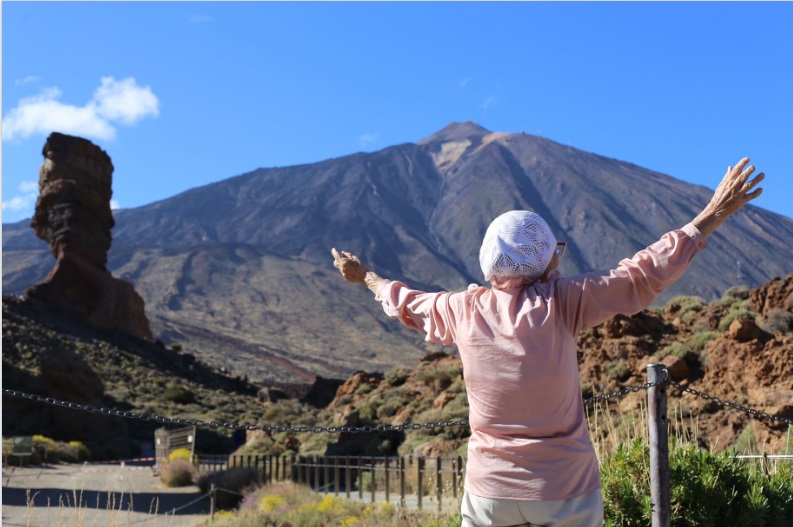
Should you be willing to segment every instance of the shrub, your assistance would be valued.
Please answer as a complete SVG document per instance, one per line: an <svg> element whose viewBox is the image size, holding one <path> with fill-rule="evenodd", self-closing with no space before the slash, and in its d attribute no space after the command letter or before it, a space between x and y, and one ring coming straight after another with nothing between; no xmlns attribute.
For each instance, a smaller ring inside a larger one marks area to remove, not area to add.
<svg viewBox="0 0 793 527"><path fill-rule="evenodd" d="M195 394L190 390L181 385L175 384L171 384L166 387L164 397L168 400L180 404L190 404L195 402Z"/></svg>
<svg viewBox="0 0 793 527"><path fill-rule="evenodd" d="M402 385L409 378L410 372L405 368L400 367L391 370L387 372L385 378L388 384L393 387L397 387Z"/></svg>
<svg viewBox="0 0 793 527"><path fill-rule="evenodd" d="M196 477L196 469L189 461L177 460L168 463L160 472L160 477L164 484L169 487L182 487L192 485Z"/></svg>
<svg viewBox="0 0 793 527"><path fill-rule="evenodd" d="M670 470L671 524L676 527L688 527L708 525L729 525L735 527L787 525L786 521L793 516L793 472L789 464L780 464L774 474L766 475L756 466L748 465L730 452L716 454L701 450L695 446L679 446L672 437L670 447ZM641 437L628 444L621 444L611 456L607 456L601 464L601 477L605 509L605 526L624 526L647 525L650 520L651 510L649 480L649 449Z"/></svg>
<svg viewBox="0 0 793 527"><path fill-rule="evenodd" d="M676 304L679 308L677 315L679 317L685 322L690 324L693 320L694 315L706 307L707 303L704 299L698 296L689 296L679 295L672 298L667 304L671 306Z"/></svg>
<svg viewBox="0 0 793 527"><path fill-rule="evenodd" d="M179 448L174 450L169 454L168 459L169 463L180 461L191 462L193 458L192 454L190 450L185 448Z"/></svg>
<svg viewBox="0 0 793 527"><path fill-rule="evenodd" d="M737 309L731 309L720 321L718 327L720 331L726 331L734 320L755 320L755 312L742 308Z"/></svg>
<svg viewBox="0 0 793 527"><path fill-rule="evenodd" d="M704 350L706 344L717 336L717 333L712 331L705 331L694 334L692 337L690 343L692 351L697 352Z"/></svg>
<svg viewBox="0 0 793 527"><path fill-rule="evenodd" d="M788 311L777 308L770 311L763 319L760 323L760 327L764 330L770 333L787 333L793 331L793 312Z"/></svg>
<svg viewBox="0 0 793 527"><path fill-rule="evenodd" d="M748 302L749 296L749 289L745 286L733 286L724 291L721 298L713 303L716 305L721 306L731 309L739 305L745 306Z"/></svg>
<svg viewBox="0 0 793 527"><path fill-rule="evenodd" d="M246 490L253 488L261 483L259 472L251 468L234 468L222 472L201 476L198 480L197 484L202 494L205 494L209 492L213 483L218 491L216 494L216 505L220 508L234 508L241 500L241 494Z"/></svg>
<svg viewBox="0 0 793 527"><path fill-rule="evenodd" d="M620 361L615 361L613 362L607 362L605 365L606 372L610 378L620 381L623 381L630 377L631 373L630 369L626 366L624 362Z"/></svg>
<svg viewBox="0 0 793 527"><path fill-rule="evenodd" d="M695 364L699 362L699 355L692 350L688 345L680 342L675 342L665 347L656 354L657 357L662 358L668 355L672 355L683 358L687 362L691 364Z"/></svg>

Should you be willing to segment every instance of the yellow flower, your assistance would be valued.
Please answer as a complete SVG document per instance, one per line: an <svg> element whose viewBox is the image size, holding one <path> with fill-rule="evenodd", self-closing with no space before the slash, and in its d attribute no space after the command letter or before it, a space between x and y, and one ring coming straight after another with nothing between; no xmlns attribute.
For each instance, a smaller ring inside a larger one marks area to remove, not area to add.
<svg viewBox="0 0 793 527"><path fill-rule="evenodd" d="M285 500L282 496L275 494L264 496L261 501L261 507L264 511L269 512L274 511L277 507L285 502Z"/></svg>
<svg viewBox="0 0 793 527"><path fill-rule="evenodd" d="M340 527L351 527L358 523L360 519L354 516L348 516L340 523Z"/></svg>

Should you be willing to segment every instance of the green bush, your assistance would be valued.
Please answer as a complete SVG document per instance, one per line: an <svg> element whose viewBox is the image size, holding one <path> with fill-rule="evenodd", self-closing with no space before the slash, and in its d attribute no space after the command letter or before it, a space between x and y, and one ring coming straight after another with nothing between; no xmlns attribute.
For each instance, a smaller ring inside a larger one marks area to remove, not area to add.
<svg viewBox="0 0 793 527"><path fill-rule="evenodd" d="M753 527L790 525L789 521L793 516L793 472L789 464L779 464L775 473L767 476L757 467L736 458L733 452L710 453L693 446L679 446L672 437L670 448L670 476L671 526L676 527L710 526ZM613 454L605 458L601 464L601 476L605 510L605 526L644 526L649 524L651 512L649 481L649 448L641 438L637 438L631 444L620 444Z"/></svg>
<svg viewBox="0 0 793 527"><path fill-rule="evenodd" d="M694 334L692 337L690 343L692 351L696 352L700 352L704 350L706 343L715 338L718 334L712 331L704 331Z"/></svg>
<svg viewBox="0 0 793 527"><path fill-rule="evenodd" d="M720 331L724 331L728 330L731 323L735 320L755 320L755 312L744 308L738 308L736 309L731 309L720 321L718 327Z"/></svg>
<svg viewBox="0 0 793 527"><path fill-rule="evenodd" d="M164 396L167 400L180 404L190 404L196 401L195 393L181 385L175 384L169 384L166 388Z"/></svg>
<svg viewBox="0 0 793 527"><path fill-rule="evenodd" d="M613 362L608 362L605 364L606 374L611 378L619 381L623 381L630 377L631 373L630 369L621 361L615 361Z"/></svg>
<svg viewBox="0 0 793 527"><path fill-rule="evenodd" d="M760 323L761 328L770 333L787 333L793 331L793 312L788 311L777 308L772 310L764 317Z"/></svg>
<svg viewBox="0 0 793 527"><path fill-rule="evenodd" d="M707 306L707 302L702 298L698 296L691 296L679 295L672 298L667 305L671 306L675 305L680 307L676 315L683 321L690 324L693 320L693 316Z"/></svg>
<svg viewBox="0 0 793 527"><path fill-rule="evenodd" d="M732 286L725 291L718 303L721 305L728 307L740 302L747 300L749 297L749 289L745 286L741 285L739 286Z"/></svg>
<svg viewBox="0 0 793 527"><path fill-rule="evenodd" d="M699 355L686 344L679 342L675 342L665 347L656 354L656 358L662 358L668 355L672 355L683 358L685 360L690 364L697 364L699 361Z"/></svg>
<svg viewBox="0 0 793 527"><path fill-rule="evenodd" d="M192 485L196 477L196 469L189 461L180 460L171 462L164 466L160 473L160 478L167 487L183 487Z"/></svg>

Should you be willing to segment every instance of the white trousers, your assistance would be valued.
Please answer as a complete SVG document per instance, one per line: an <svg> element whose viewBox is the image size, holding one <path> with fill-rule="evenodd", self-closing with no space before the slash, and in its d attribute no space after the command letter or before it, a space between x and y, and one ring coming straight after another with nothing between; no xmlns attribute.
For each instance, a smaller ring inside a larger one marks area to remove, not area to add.
<svg viewBox="0 0 793 527"><path fill-rule="evenodd" d="M551 527L603 527L604 513L601 490L598 489L590 494L566 500L552 501L537 501L506 499L492 499L480 497L465 491L462 502L461 511L463 519L461 527L532 527L536 526Z"/></svg>

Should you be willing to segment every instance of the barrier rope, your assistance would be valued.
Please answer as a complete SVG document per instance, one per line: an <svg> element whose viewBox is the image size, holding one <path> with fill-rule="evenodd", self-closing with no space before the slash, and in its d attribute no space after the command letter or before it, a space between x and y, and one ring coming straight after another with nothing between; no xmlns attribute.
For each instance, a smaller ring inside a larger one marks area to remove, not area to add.
<svg viewBox="0 0 793 527"><path fill-rule="evenodd" d="M232 430L259 430L267 432L320 433L363 433L416 430L469 425L468 418L451 421L429 422L421 424L417 423L407 423L399 425L366 425L357 427L345 426L340 427L271 425L239 424L181 418L170 418L156 415L140 414L132 412L75 403L9 389L3 389L4 394L11 396L83 411L146 421L154 421L159 423L196 426L208 428L222 428ZM626 387L614 392L591 397L584 400L583 404L588 405L648 389L666 383L679 388L683 391L714 402L724 407L736 409L758 418L778 421L793 426L793 420L746 407L690 388L670 379L666 369L665 374L663 379L630 387Z"/></svg>

